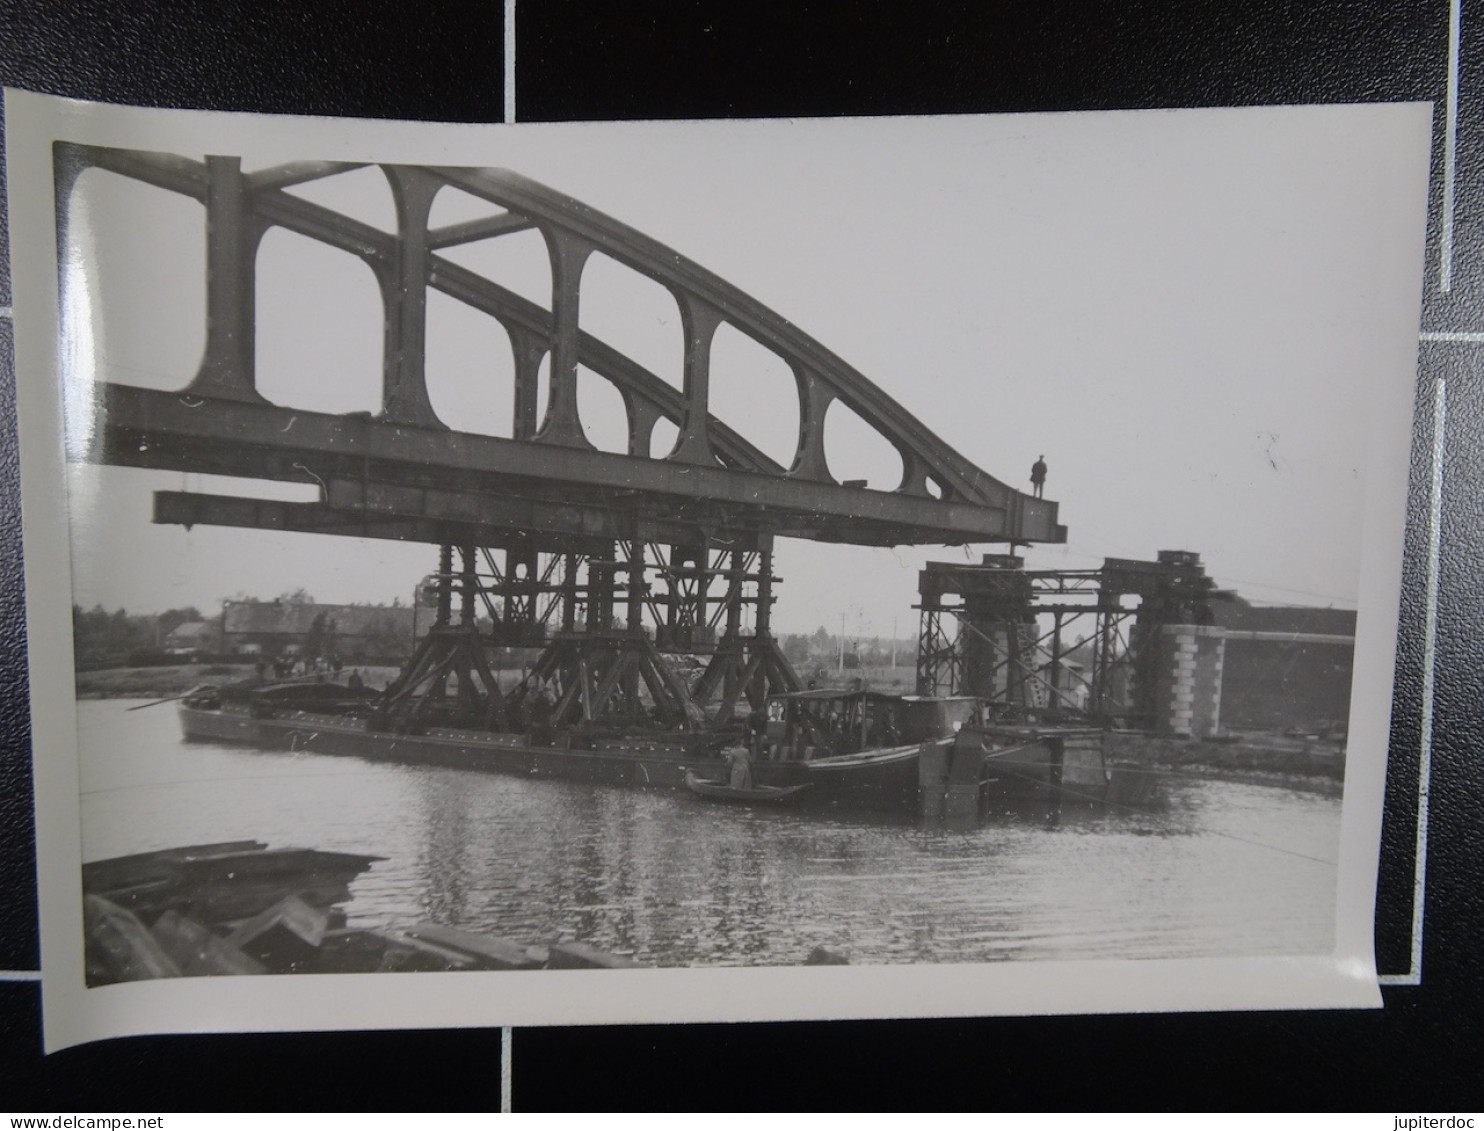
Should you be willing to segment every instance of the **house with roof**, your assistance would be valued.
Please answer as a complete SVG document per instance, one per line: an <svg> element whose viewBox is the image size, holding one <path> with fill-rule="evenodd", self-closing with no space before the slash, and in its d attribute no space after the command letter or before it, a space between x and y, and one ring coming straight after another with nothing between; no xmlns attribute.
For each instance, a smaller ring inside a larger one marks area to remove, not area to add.
<svg viewBox="0 0 1484 1131"><path fill-rule="evenodd" d="M218 651L218 625L208 621L188 621L180 624L165 636L160 646L169 656L198 657L212 654Z"/></svg>

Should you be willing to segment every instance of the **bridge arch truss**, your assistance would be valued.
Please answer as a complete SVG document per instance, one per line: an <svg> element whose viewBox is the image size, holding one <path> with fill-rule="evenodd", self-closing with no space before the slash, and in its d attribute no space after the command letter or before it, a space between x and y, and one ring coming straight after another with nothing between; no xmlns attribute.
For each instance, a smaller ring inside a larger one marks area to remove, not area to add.
<svg viewBox="0 0 1484 1131"><path fill-rule="evenodd" d="M722 696L719 718L798 683L770 634L773 538L779 536L868 545L1063 542L1055 503L1016 491L974 465L843 359L745 292L650 237L564 194L508 170L390 164L378 166L390 189L396 230L387 232L289 190L367 166L305 160L248 171L235 156L190 157L60 142L53 148L59 261L68 262L73 191L83 173L96 168L201 202L206 216L206 342L200 366L184 391L141 389L103 374L78 460L318 485L317 502L296 504L165 491L156 495L156 520L414 540L440 545L444 616L413 669L440 687L457 675L461 713L493 720L506 716L472 633L477 554L502 550L506 563L489 593L508 614L531 571L561 559L567 624L548 641L541 667L575 721L596 722L608 701L632 711L641 681L678 716L687 715L686 695L653 657L656 646L713 655L692 691ZM257 250L274 228L294 233L353 256L371 268L382 301L384 348L378 412L320 414L273 404L258 390L255 336ZM429 293L437 291L495 319L510 338L515 378L509 439L451 429L433 409L426 374ZM680 311L684 373L679 389L579 326L584 267L599 253L666 289ZM772 459L711 411L712 345L726 325L784 362L798 396L798 434L788 463ZM449 249L528 231L539 232L550 269L551 303L546 308L449 257ZM835 478L826 449L825 415L836 402L847 407L896 451L901 480L887 491ZM628 440L624 452L597 451L587 439L577 398L579 367L610 383L622 399ZM489 206L488 216L434 225L433 202L450 187ZM676 441L664 457L650 454L659 421L675 425ZM572 629L581 571L581 606L599 612L586 632ZM451 594L463 592L464 616L453 624ZM529 630L516 619L502 627L510 640Z"/></svg>

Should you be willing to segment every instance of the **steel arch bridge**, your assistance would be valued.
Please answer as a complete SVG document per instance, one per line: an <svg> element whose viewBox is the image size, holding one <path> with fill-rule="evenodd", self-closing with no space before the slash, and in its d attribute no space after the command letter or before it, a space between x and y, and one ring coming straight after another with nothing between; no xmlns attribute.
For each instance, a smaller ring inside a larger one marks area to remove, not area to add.
<svg viewBox="0 0 1484 1131"><path fill-rule="evenodd" d="M481 599L505 642L551 643L541 677L566 688L558 713L592 721L644 681L663 715L686 716L686 691L721 696L723 719L739 703L797 683L769 633L774 536L871 545L1064 542L1055 503L1019 493L975 466L841 358L741 290L642 233L546 186L502 169L382 165L395 208L396 232L381 230L285 190L365 166L306 160L247 172L237 156L188 157L60 142L53 147L59 262L67 262L73 190L83 173L96 168L196 200L205 207L207 340L199 370L184 391L167 392L130 386L102 372L85 446L71 457L97 463L319 484L316 503L291 503L176 492L157 493L155 520L415 540L441 545L439 621L450 641L429 651L418 679L435 686L458 673L465 707L497 721L507 710L470 644L453 641L452 596L462 594L462 627L470 631ZM385 347L379 413L326 414L274 405L258 390L254 348L257 250L266 233L279 227L354 256L372 269L382 298ZM427 298L431 288L495 319L509 335L514 357L513 434L508 438L457 431L437 417L426 382ZM685 347L680 389L578 327L583 267L598 251L668 290L680 312ZM726 324L785 362L798 392L799 430L791 461L775 462L710 411L711 346ZM529 229L544 239L553 286L545 309L439 252ZM825 445L825 412L837 401L851 409L901 456L902 480L889 492L834 478ZM628 440L625 453L598 451L586 439L576 397L579 365L611 384L623 400ZM658 647L716 652L696 689L674 688L641 642L647 619ZM449 186L489 204L490 216L440 227L430 225L434 199ZM653 432L661 419L674 423L678 438L667 456L651 456ZM547 364L546 413L537 420L542 363ZM754 609L753 634L743 637L742 609Z"/></svg>

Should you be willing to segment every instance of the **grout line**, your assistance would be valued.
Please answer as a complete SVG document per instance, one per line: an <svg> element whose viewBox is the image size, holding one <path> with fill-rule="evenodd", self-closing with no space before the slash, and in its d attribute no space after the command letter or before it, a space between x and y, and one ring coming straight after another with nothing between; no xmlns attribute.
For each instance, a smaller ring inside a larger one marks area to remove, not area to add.
<svg viewBox="0 0 1484 1131"><path fill-rule="evenodd" d="M512 1027L506 1026L501 1029L501 1113L511 1113L512 1077L512 1061L511 1048L513 1032Z"/></svg>
<svg viewBox="0 0 1484 1131"><path fill-rule="evenodd" d="M515 85L516 41L515 16L516 0L505 0L504 9L504 120L506 124L513 124L516 120L516 89Z"/></svg>
<svg viewBox="0 0 1484 1131"><path fill-rule="evenodd" d="M39 982L41 978L41 972L37 970L0 970L0 983L7 982Z"/></svg>
<svg viewBox="0 0 1484 1131"><path fill-rule="evenodd" d="M0 306L0 319L9 320L13 320L13 307L10 305Z"/></svg>
<svg viewBox="0 0 1484 1131"><path fill-rule="evenodd" d="M1432 477L1429 504L1428 567L1425 602L1424 661L1422 696L1422 726L1419 755L1419 776L1410 967L1406 974L1381 975L1380 984L1415 986L1421 984L1426 871L1436 654L1436 635L1440 561L1440 533L1444 446L1446 422L1446 378L1439 378L1436 384L1433 423Z"/></svg>
<svg viewBox="0 0 1484 1131"><path fill-rule="evenodd" d="M1480 344L1484 342L1484 332L1462 331L1438 331L1428 332L1419 333L1419 340L1423 342L1434 342Z"/></svg>
<svg viewBox="0 0 1484 1131"><path fill-rule="evenodd" d="M1459 50L1461 13L1461 0L1449 0L1449 37L1444 177L1443 185L1442 224L1440 255L1440 289L1445 293L1451 292L1453 267L1453 255L1458 94Z"/></svg>

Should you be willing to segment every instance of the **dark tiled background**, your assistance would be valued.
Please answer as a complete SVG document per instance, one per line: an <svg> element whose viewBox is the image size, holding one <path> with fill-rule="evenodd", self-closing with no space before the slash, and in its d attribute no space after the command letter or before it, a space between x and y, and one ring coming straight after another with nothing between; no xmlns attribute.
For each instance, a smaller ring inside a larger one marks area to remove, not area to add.
<svg viewBox="0 0 1484 1131"><path fill-rule="evenodd" d="M1479 521L1482 344L1432 343L1423 346L1377 939L1382 971L1408 970L1422 691L1432 395L1448 381L1425 962L1422 986L1388 988L1383 1012L1261 1014L526 1030L516 1033L514 1105L518 1110L604 1108L1219 1108L1478 1109L1484 1045L1480 759L1484 524ZM1210 3L1179 2L891 4L858 0L845 19L827 4L580 4L525 0L518 17L518 115L524 121L1101 109L1422 99L1439 103L1423 321L1429 331L1484 331L1484 114L1484 21L1464 13L1461 47L1454 279L1446 294L1438 282L1449 0ZM218 5L199 0L123 5L87 0L66 7L0 0L0 79L7 85L78 97L159 106L459 121L499 121L503 110L504 12L496 5L353 3ZM40 1057L36 985L0 981L0 1104L19 1110L498 1108L499 1031L138 1038ZM37 965L10 327L0 320L0 823L0 970ZM0 304L10 303L7 261L0 264Z"/></svg>

